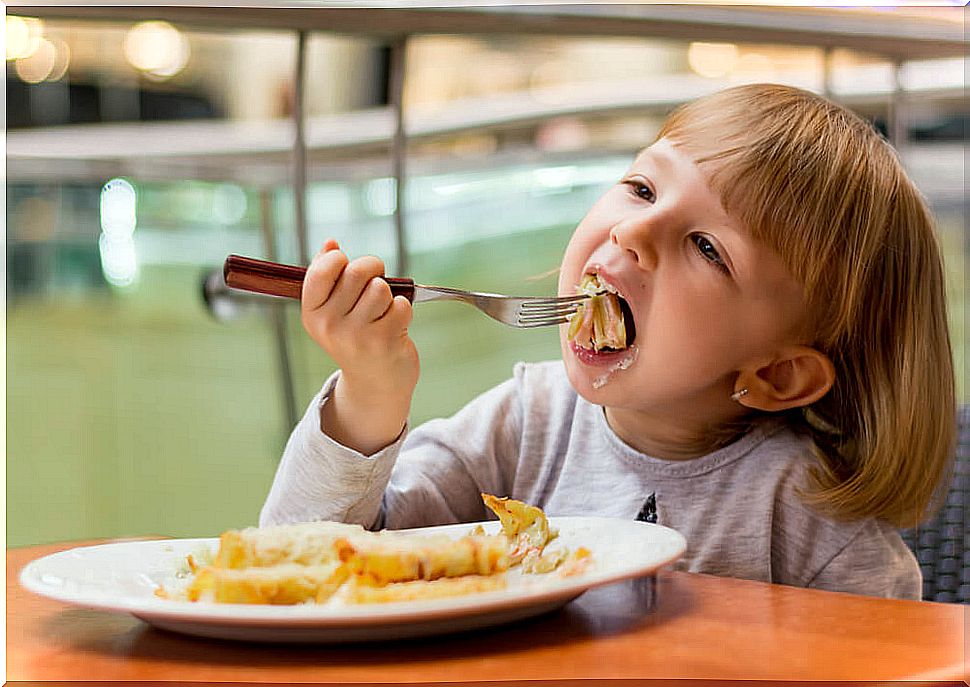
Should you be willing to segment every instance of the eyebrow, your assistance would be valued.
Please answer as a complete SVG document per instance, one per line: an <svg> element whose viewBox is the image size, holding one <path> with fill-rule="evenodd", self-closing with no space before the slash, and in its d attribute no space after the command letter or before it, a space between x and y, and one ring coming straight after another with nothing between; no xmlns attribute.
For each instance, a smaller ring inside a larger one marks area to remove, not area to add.
<svg viewBox="0 0 970 687"><path fill-rule="evenodd" d="M650 161L656 165L659 171L665 174L671 174L671 163L670 158L656 149L651 149L653 146L647 146L640 151L635 157L633 166L645 156L649 156Z"/></svg>
<svg viewBox="0 0 970 687"><path fill-rule="evenodd" d="M720 210L726 221L717 223L719 230L728 232L744 242L757 242L749 229L742 223L740 219L728 211L724 206L720 195L715 189L711 188L709 180L701 172L701 178L708 191L717 198ZM670 156L663 150L652 149L648 147L641 152L650 154L650 159L657 167L659 171L666 175L675 175ZM736 253L736 249L732 252Z"/></svg>

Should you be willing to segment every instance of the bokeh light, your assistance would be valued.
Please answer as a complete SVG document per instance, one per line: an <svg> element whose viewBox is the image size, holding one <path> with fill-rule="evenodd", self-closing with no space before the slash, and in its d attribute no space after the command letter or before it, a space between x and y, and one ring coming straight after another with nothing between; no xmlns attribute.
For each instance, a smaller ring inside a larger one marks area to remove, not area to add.
<svg viewBox="0 0 970 687"><path fill-rule="evenodd" d="M99 249L102 271L107 281L116 286L129 286L136 280L138 273L138 264L133 237L137 222L136 210L137 196L135 189L127 180L116 178L107 182L102 189L100 199L100 215L102 232L99 238Z"/></svg>
<svg viewBox="0 0 970 687"><path fill-rule="evenodd" d="M29 56L16 59L14 67L18 77L26 83L37 84L49 78L52 74L57 63L57 50L53 43L42 37L37 40L37 46Z"/></svg>
<svg viewBox="0 0 970 687"><path fill-rule="evenodd" d="M100 197L100 217L102 231L106 234L119 237L131 237L136 227L136 206L137 196L134 187L124 179L116 178L107 182L102 189Z"/></svg>
<svg viewBox="0 0 970 687"><path fill-rule="evenodd" d="M11 60L29 57L38 49L43 33L43 24L40 19L28 17L7 16L5 22L5 37L6 41L5 50L7 60Z"/></svg>
<svg viewBox="0 0 970 687"><path fill-rule="evenodd" d="M62 40L51 38L50 41L56 51L54 64L50 73L47 77L47 81L57 81L64 77L70 65L71 53L69 46Z"/></svg>
<svg viewBox="0 0 970 687"><path fill-rule="evenodd" d="M134 25L125 36L123 48L126 58L132 66L149 76L162 79L171 77L180 72L187 65L190 54L189 42L185 35L169 23L162 21L146 21Z"/></svg>
<svg viewBox="0 0 970 687"><path fill-rule="evenodd" d="M116 286L129 286L136 281L138 274L138 266L134 243L131 239L120 239L102 233L99 239L99 250L103 274L108 282Z"/></svg>
<svg viewBox="0 0 970 687"><path fill-rule="evenodd" d="M769 82L777 79L777 69L771 58L761 53L747 53L739 58L731 75L731 82Z"/></svg>
<svg viewBox="0 0 970 687"><path fill-rule="evenodd" d="M719 43L695 42L688 47L688 64L693 71L702 76L712 78L724 76L733 70L738 60L739 52L736 45L729 43Z"/></svg>

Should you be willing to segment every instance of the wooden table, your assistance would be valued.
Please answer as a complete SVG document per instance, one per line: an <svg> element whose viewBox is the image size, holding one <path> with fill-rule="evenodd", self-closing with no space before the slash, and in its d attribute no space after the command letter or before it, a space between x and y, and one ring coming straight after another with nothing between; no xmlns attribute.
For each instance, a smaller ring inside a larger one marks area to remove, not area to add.
<svg viewBox="0 0 970 687"><path fill-rule="evenodd" d="M953 681L966 679L968 606L880 599L678 572L661 572L655 581L621 583L589 592L559 611L526 622L458 635L366 645L270 645L195 638L158 630L130 616L75 608L28 593L18 583L19 572L28 561L62 549L101 542L75 542L7 550L7 678L12 682L121 681L343 683L513 682L526 679L565 684L591 679L614 680L654 678L656 686L677 678L679 687L733 680L804 681L855 680L875 682L894 680Z"/></svg>

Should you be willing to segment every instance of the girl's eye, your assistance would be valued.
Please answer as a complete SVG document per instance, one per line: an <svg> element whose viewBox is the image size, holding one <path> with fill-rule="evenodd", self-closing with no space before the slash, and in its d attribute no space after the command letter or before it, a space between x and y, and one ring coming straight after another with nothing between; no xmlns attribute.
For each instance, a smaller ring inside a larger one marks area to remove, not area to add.
<svg viewBox="0 0 970 687"><path fill-rule="evenodd" d="M726 264L720 255L712 241L702 234L692 234L690 237L700 255L715 267L726 274L730 273Z"/></svg>
<svg viewBox="0 0 970 687"><path fill-rule="evenodd" d="M651 203L655 202L656 196L652 188L641 181L636 179L632 179L625 182L630 188L632 194L641 199Z"/></svg>

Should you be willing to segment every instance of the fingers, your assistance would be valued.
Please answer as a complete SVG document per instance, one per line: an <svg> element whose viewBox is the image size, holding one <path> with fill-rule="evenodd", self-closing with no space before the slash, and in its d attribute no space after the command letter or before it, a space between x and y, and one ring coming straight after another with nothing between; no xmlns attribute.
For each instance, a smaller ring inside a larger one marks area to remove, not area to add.
<svg viewBox="0 0 970 687"><path fill-rule="evenodd" d="M405 335L413 317L413 307L411 302L403 295L394 296L390 305L382 317L382 321L386 323L388 327Z"/></svg>
<svg viewBox="0 0 970 687"><path fill-rule="evenodd" d="M301 309L305 312L317 309L328 300L337 282L350 261L331 238L313 259L305 275L301 298L302 304Z"/></svg>
<svg viewBox="0 0 970 687"><path fill-rule="evenodd" d="M347 315L353 310L371 281L384 274L384 264L380 259L373 256L365 256L349 262L343 270L338 279L327 302L327 307L335 313L342 315ZM379 290L379 287L375 286L375 290Z"/></svg>
<svg viewBox="0 0 970 687"><path fill-rule="evenodd" d="M363 323L371 323L382 317L392 305L393 297L389 284L379 277L373 277L368 281L349 315L353 319Z"/></svg>
<svg viewBox="0 0 970 687"><path fill-rule="evenodd" d="M410 303L402 298L408 307L399 304L395 307L395 299L389 285L382 277L385 269L384 264L378 257L366 256L351 261L340 249L335 239L328 239L312 261L304 281L301 307L304 318L324 318L332 324L337 320L346 317L349 324L359 326L377 321L391 314L391 326L406 328L410 322L411 314Z"/></svg>
<svg viewBox="0 0 970 687"><path fill-rule="evenodd" d="M372 255L350 261L335 241L327 241L308 267L303 287L301 309L303 326L312 339L334 360L343 372L340 378L346 388L364 389L364 393L356 396L389 398L403 393L409 401L419 373L417 350L408 334L412 311L411 303L403 296L394 297L389 284L383 279L384 263ZM399 421L392 430L396 433L400 431ZM344 404L354 395L345 395Z"/></svg>
<svg viewBox="0 0 970 687"><path fill-rule="evenodd" d="M394 296L388 283L382 279L375 277L368 283L348 317L361 324L382 324L388 332L405 333L411 322L413 312L411 303L404 295Z"/></svg>

